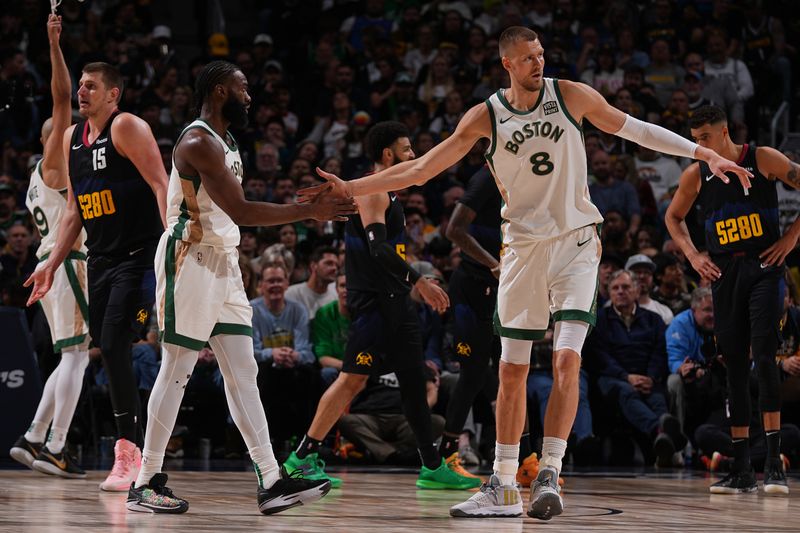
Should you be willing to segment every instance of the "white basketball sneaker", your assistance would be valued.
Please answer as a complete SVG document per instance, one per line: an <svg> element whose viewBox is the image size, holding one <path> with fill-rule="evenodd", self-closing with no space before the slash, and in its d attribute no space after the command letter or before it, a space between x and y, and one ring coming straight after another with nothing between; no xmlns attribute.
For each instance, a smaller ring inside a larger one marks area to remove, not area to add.
<svg viewBox="0 0 800 533"><path fill-rule="evenodd" d="M504 517L517 517L522 515L522 500L518 485L502 485L498 477L492 474L488 483L483 483L478 492L472 495L469 499L462 503L451 507L450 515L454 517L481 518Z"/></svg>

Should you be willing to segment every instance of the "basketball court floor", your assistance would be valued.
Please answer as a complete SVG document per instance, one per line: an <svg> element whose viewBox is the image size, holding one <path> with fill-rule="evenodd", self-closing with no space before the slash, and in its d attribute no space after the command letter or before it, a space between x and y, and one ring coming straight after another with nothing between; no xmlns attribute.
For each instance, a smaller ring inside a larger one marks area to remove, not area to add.
<svg viewBox="0 0 800 533"><path fill-rule="evenodd" d="M547 523L529 518L503 519L454 519L447 514L450 506L470 496L468 491L437 491L417 490L414 485L416 476L406 469L403 473L357 471L339 472L344 481L342 488L335 489L317 503L270 516L261 516L256 507L254 473L245 471L169 472L169 486L191 504L188 513L181 515L157 515L127 512L124 494L99 492L98 484L108 472L94 469L85 480L60 480L26 470L0 469L0 532L84 532L88 531L154 533L162 531L213 532L263 531L278 532L458 532L490 532L495 533L533 531L583 532L592 531L623 532L691 531L778 532L800 532L800 479L789 479L793 493L788 496L767 496L762 493L731 496L710 495L707 488L711 479L701 472L621 472L572 474L566 477L564 514ZM522 491L527 504L528 490Z"/></svg>

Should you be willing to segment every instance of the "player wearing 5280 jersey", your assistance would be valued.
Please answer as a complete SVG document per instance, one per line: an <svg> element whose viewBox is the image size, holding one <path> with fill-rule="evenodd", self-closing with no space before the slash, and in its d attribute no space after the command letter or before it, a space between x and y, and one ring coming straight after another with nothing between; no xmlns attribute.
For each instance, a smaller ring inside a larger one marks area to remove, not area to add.
<svg viewBox="0 0 800 533"><path fill-rule="evenodd" d="M588 194L585 150L582 141L582 120L586 118L600 129L664 153L706 160L716 175L732 170L746 183L749 173L721 156L660 127L637 120L610 106L599 93L586 84L543 78L544 52L536 32L518 25L504 30L498 42L502 65L510 74L511 86L468 110L452 135L417 160L398 165L359 180L345 182L328 173L321 173L345 197L400 189L415 184L420 185L457 163L481 137L492 141L486 157L504 201L504 252L501 260L496 323L501 339L500 386L497 399L497 438L494 473L487 485L469 500L450 509L453 516L470 517L517 516L522 513L521 497L515 481L518 465L519 443L525 419L526 389L532 341L544 336L551 314L555 322L553 364L554 382L544 422L544 435L539 474L532 486L528 516L547 520L563 511L558 485L558 476L577 408L581 349L590 325L594 324L595 288L601 249L595 225L603 220ZM311 188L302 194L311 198L318 189Z"/></svg>
<svg viewBox="0 0 800 533"><path fill-rule="evenodd" d="M789 489L780 455L780 379L775 357L781 340L780 323L783 314L784 258L796 247L800 233L800 219L796 220L784 235L780 235L777 189L777 179L796 189L800 188L800 166L773 148L734 144L729 135L726 115L719 107L705 105L694 112L689 122L692 135L700 144L726 157L738 160L739 164L754 174L751 188L744 189L736 184L714 180L706 162L699 162L689 166L683 173L675 196L668 209L665 219L668 230L698 273L712 283L715 337L726 363L729 394L729 413L734 461L730 474L710 487L711 493L730 494L757 491L756 478L750 462L749 433L751 414L749 383L751 359L758 378L759 401L767 443L767 456L764 468L764 490L768 493L788 493ZM684 221L686 215L697 198L704 209L706 254L701 254L692 242Z"/></svg>
<svg viewBox="0 0 800 533"><path fill-rule="evenodd" d="M123 89L122 77L115 67L105 63L89 63L83 69L78 91L79 111L84 120L66 130L63 137L63 149L69 173L67 206L62 216L56 243L46 263L27 280L26 285L35 284L29 305L43 297L52 285L54 273L65 259L83 226L87 235L88 260L89 330L94 343L100 347L104 366L109 379L109 389L118 433L113 470L100 486L103 491L127 491L140 468L142 435L140 420L140 400L131 360L131 342L145 331L154 300L155 280L153 262L157 242L163 231L167 178L156 142L147 123L132 114L119 112L118 105Z"/></svg>

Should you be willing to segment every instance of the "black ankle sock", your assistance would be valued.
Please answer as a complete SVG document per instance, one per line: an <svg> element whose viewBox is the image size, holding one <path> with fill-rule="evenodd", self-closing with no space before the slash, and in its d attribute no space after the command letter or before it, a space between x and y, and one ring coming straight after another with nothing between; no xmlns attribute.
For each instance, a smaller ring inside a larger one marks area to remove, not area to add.
<svg viewBox="0 0 800 533"><path fill-rule="evenodd" d="M779 429L774 431L767 431L766 434L767 454L766 459L767 461L774 460L778 460L780 455L780 433Z"/></svg>
<svg viewBox="0 0 800 533"><path fill-rule="evenodd" d="M733 470L739 472L746 472L750 470L751 466L749 443L749 438L742 438L738 439L734 438L733 441L734 459Z"/></svg>
<svg viewBox="0 0 800 533"><path fill-rule="evenodd" d="M459 437L458 435L454 436L443 433L439 447L439 452L442 457L448 457L454 453L458 452L458 443Z"/></svg>
<svg viewBox="0 0 800 533"><path fill-rule="evenodd" d="M529 433L522 433L520 441L519 455L518 460L520 466L525 459L531 455L532 451L530 441L530 437Z"/></svg>
<svg viewBox="0 0 800 533"><path fill-rule="evenodd" d="M305 457L310 454L317 453L323 441L318 441L309 437L306 433L298 446L296 453L297 457L301 459Z"/></svg>
<svg viewBox="0 0 800 533"><path fill-rule="evenodd" d="M441 464L441 456L434 444L429 444L418 448L422 463L425 467L431 470L436 470Z"/></svg>

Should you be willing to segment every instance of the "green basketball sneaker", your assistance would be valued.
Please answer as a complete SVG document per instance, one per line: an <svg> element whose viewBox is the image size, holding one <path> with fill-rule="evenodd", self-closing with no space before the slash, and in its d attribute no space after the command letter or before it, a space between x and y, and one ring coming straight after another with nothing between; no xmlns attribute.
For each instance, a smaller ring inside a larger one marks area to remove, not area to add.
<svg viewBox="0 0 800 533"><path fill-rule="evenodd" d="M309 454L303 459L299 458L294 450L284 462L284 466L287 472L292 472L295 470L300 470L304 478L310 480L329 480L332 488L338 488L341 484L343 480L327 475L324 470L325 462L320 459L318 453Z"/></svg>
<svg viewBox="0 0 800 533"><path fill-rule="evenodd" d="M458 471L453 469L443 458L440 465L437 469L431 470L423 465L416 483L417 488L424 489L449 489L456 490L471 489L479 487L483 481L480 478L461 475Z"/></svg>

